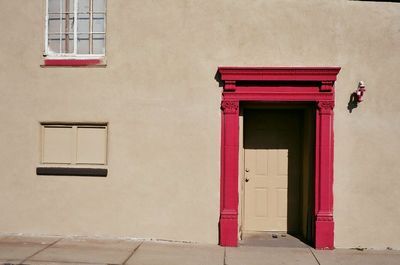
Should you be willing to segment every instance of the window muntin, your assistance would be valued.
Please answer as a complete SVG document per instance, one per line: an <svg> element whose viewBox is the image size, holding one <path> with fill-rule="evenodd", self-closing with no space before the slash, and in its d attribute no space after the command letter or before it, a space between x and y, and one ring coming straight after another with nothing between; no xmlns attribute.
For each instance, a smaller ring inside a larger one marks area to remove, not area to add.
<svg viewBox="0 0 400 265"><path fill-rule="evenodd" d="M45 55L65 58L84 57L103 57L105 54L106 8L106 0L46 0L46 26Z"/></svg>

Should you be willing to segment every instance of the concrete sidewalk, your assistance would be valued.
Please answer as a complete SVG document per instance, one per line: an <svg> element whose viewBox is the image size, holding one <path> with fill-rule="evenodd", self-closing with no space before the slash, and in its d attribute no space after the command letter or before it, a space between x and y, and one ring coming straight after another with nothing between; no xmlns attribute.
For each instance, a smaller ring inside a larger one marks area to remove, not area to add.
<svg viewBox="0 0 400 265"><path fill-rule="evenodd" d="M363 251L351 250L318 251L307 247L257 246L241 246L237 248L227 248L211 245L184 243L175 243L133 240L115 240L80 238L0 236L0 264L11 264L54 265L58 264L95 265L115 264L140 265L259 265L278 264L325 265L351 265L355 264L370 265L375 264L384 265L389 264L400 265L400 251L387 250L383 251L377 251L367 250Z"/></svg>

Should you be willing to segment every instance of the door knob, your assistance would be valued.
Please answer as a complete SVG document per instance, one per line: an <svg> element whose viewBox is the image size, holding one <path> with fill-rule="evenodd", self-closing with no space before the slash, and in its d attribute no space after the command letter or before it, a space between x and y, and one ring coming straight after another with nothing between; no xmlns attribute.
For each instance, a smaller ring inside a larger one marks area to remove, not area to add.
<svg viewBox="0 0 400 265"><path fill-rule="evenodd" d="M249 178L245 178L245 182L249 182L250 179Z"/></svg>
<svg viewBox="0 0 400 265"><path fill-rule="evenodd" d="M245 172L249 172L250 170L246 168L245 171Z"/></svg>

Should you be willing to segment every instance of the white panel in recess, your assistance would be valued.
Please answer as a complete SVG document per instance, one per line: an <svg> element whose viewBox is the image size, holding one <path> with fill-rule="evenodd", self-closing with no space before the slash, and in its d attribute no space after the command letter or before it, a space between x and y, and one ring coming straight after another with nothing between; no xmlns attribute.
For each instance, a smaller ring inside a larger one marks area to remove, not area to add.
<svg viewBox="0 0 400 265"><path fill-rule="evenodd" d="M42 158L42 163L61 163L68 164L72 162L74 137L72 127L63 127L43 126L43 135Z"/></svg>
<svg viewBox="0 0 400 265"><path fill-rule="evenodd" d="M106 127L77 127L77 154L76 163L81 164L106 164L106 155L107 135L107 131Z"/></svg>

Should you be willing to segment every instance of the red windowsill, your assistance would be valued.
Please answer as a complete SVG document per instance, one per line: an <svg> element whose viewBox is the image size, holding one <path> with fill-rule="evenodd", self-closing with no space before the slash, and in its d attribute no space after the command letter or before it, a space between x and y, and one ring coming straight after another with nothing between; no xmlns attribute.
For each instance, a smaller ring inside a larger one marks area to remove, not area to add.
<svg viewBox="0 0 400 265"><path fill-rule="evenodd" d="M69 66L73 67L86 66L103 66L105 65L102 59L45 59L44 61L44 65L42 66Z"/></svg>

